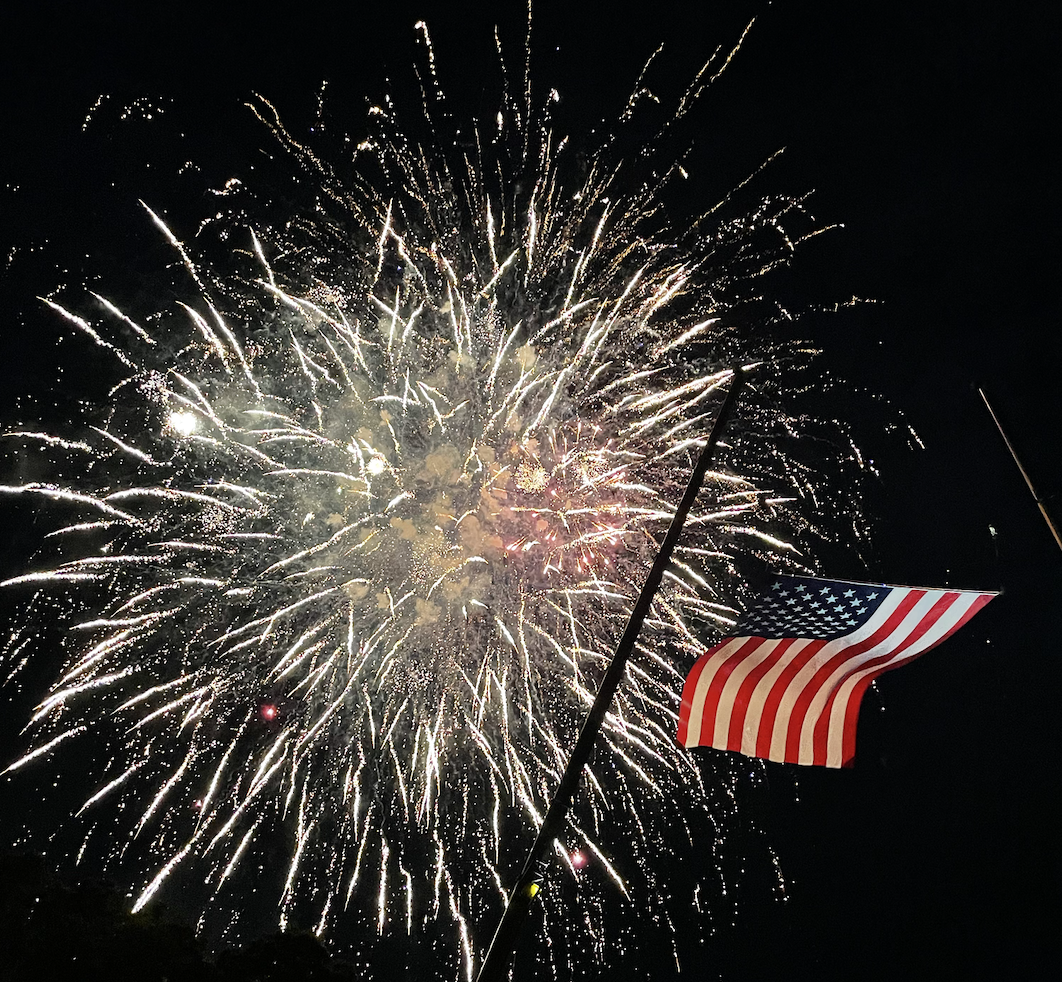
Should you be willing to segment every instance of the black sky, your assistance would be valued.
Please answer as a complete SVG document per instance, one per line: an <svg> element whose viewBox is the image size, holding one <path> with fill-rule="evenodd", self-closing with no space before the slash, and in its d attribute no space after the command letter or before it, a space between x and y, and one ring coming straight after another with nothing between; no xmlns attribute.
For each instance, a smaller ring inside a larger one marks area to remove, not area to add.
<svg viewBox="0 0 1062 982"><path fill-rule="evenodd" d="M1057 967L1062 868L1059 845L1059 638L1062 625L1062 559L975 391L985 386L1050 509L1062 520L1059 186L1056 150L1062 17L1055 3L999 4L663 3L621 13L600 3L537 3L532 39L533 78L561 92L560 117L575 137L619 113L643 61L663 42L658 84L672 98L717 45L730 45L753 14L758 18L741 53L699 109L689 192L708 204L783 145L787 153L760 182L763 191L815 191L811 207L819 221L846 226L811 243L796 267L798 297L827 304L856 295L876 301L836 317L811 316L800 330L824 349L823 364L859 392L881 393L892 408L871 411L861 394L851 429L882 473L867 499L875 531L867 566L826 571L840 577L1005 590L964 632L914 665L885 677L863 708L856 770L839 774L769 766L770 787L754 803L790 884L787 904L753 916L715 966L692 978L822 978L1050 978ZM142 147L97 140L88 159L82 124L100 94L111 96L99 114L142 98L170 115L140 125L130 143L185 140L191 157L219 170L187 177L205 187L241 164L241 101L257 91L276 103L296 127L311 118L322 80L356 129L367 98L409 83L416 19L429 22L444 87L457 107L480 108L492 95L494 23L511 55L522 43L524 13L519 3L489 13L464 2L394 3L383 9L304 1L270 14L262 4L229 4L223 14L189 6L18 4L25 16L8 15L0 112L0 307L2 406L10 414L16 395L74 384L56 377L58 327L49 328L32 298L50 288L56 269L140 236L136 198L167 194L168 175L129 172L126 186L109 186L115 160ZM899 415L919 433L924 450L882 433L882 423ZM9 526L3 533L4 561L25 545L26 531ZM9 747L16 724L5 720L2 746Z"/></svg>

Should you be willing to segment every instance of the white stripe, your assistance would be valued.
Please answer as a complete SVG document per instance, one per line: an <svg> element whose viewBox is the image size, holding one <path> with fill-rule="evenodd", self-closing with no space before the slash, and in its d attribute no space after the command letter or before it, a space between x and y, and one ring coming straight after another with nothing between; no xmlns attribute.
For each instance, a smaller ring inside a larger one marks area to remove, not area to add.
<svg viewBox="0 0 1062 982"><path fill-rule="evenodd" d="M813 643L812 639L799 638L793 641L782 658L760 679L750 696L742 738L741 752L755 757L756 746L766 700L768 695L775 685L778 678L792 660L808 645Z"/></svg>
<svg viewBox="0 0 1062 982"><path fill-rule="evenodd" d="M727 640L709 657L699 676L691 703L685 747L694 747L702 745L700 738L703 721L704 704L711 681L720 665L748 639L744 637L735 637Z"/></svg>
<svg viewBox="0 0 1062 982"><path fill-rule="evenodd" d="M837 653L874 635L886 622L910 591L906 588L882 588L891 591L868 621L849 634L832 640L822 647L790 682L780 702L772 731L769 759L776 761L784 761L787 735L794 703L810 680L822 665ZM764 688L762 681L754 695L753 704L763 707L771 691Z"/></svg>
<svg viewBox="0 0 1062 982"><path fill-rule="evenodd" d="M882 671L891 666L887 664L859 670L840 684L837 697L832 708L828 733L826 766L840 767L842 763L843 736L844 720L851 694L858 682L871 672ZM894 660L906 660L932 647L953 631L972 606L981 598L981 594L963 592L923 637L902 652L898 652ZM952 591L933 591L937 597Z"/></svg>
<svg viewBox="0 0 1062 982"><path fill-rule="evenodd" d="M761 664L781 643L781 639L765 640L751 653L742 659L731 673L723 687L716 714L712 746L724 750L728 745L730 723L734 709L734 703L738 690L748 674Z"/></svg>
<svg viewBox="0 0 1062 982"><path fill-rule="evenodd" d="M905 642L919 627L945 591L928 591L920 598L894 630L874 646L840 663L814 693L801 725L798 758L799 763L812 763L814 754L813 743L814 725L824 709L826 701L833 690L844 679L845 675L868 661L889 654Z"/></svg>

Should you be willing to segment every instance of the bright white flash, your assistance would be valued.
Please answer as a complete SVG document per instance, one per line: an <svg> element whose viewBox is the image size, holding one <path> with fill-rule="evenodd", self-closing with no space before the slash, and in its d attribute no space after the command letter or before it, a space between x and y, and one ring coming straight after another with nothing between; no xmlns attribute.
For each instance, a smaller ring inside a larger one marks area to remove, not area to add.
<svg viewBox="0 0 1062 982"><path fill-rule="evenodd" d="M195 413L185 410L173 410L166 416L166 428L182 437L187 437L196 432L198 425L198 418Z"/></svg>

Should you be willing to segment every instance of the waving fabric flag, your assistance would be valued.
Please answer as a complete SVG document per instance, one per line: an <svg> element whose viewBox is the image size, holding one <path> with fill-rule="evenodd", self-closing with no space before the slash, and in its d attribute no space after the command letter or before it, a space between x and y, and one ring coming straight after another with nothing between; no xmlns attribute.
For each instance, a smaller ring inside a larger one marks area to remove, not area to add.
<svg viewBox="0 0 1062 982"><path fill-rule="evenodd" d="M778 575L763 600L739 621L735 635L715 646L698 659L684 684L677 741L685 747L709 746L778 761L835 767L850 766L854 757L857 716L864 690L877 675L909 662L951 635L997 594L979 592L891 586Z"/></svg>

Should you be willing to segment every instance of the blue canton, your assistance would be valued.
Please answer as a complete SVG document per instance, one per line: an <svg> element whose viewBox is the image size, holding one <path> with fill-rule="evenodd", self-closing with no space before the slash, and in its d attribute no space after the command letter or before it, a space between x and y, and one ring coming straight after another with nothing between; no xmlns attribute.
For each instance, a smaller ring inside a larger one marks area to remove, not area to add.
<svg viewBox="0 0 1062 982"><path fill-rule="evenodd" d="M767 638L803 638L828 640L846 635L867 621L890 592L890 587L853 583L828 581L815 578L778 576L758 605L742 616L733 632L735 636L755 636Z"/></svg>

